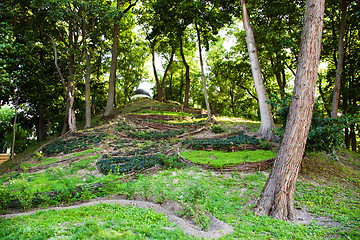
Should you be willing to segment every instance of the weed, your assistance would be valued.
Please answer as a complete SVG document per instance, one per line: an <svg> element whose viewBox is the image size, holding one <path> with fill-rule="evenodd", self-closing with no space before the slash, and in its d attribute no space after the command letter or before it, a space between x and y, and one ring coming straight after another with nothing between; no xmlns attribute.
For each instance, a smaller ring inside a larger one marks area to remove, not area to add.
<svg viewBox="0 0 360 240"><path fill-rule="evenodd" d="M29 183L26 179L22 178L21 179L17 179L12 182L12 188L15 189L16 193L16 195L24 211L28 210L32 205L32 202L34 198L34 192L35 192L33 188L31 188Z"/></svg>

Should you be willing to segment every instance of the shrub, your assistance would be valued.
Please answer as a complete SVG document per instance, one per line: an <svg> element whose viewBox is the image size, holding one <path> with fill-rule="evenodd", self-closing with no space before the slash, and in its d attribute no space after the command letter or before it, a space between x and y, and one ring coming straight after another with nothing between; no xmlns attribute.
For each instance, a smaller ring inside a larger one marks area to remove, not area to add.
<svg viewBox="0 0 360 240"><path fill-rule="evenodd" d="M324 116L320 110L320 104L316 102L313 112L313 116L309 133L306 146L306 151L313 152L323 151L327 153L333 153L333 151L338 149L344 142L344 137L343 129L350 126L350 125L360 121L360 116L352 115L343 115L335 119L328 118L324 117ZM277 135L282 138L286 124L288 114L291 101L291 96L287 96L282 99L273 96L269 101L269 103L273 108L277 109L275 115L283 126L275 131Z"/></svg>
<svg viewBox="0 0 360 240"><path fill-rule="evenodd" d="M223 127L220 125L212 125L211 127L210 125L210 130L214 133L216 134L221 133L223 133L225 131Z"/></svg>

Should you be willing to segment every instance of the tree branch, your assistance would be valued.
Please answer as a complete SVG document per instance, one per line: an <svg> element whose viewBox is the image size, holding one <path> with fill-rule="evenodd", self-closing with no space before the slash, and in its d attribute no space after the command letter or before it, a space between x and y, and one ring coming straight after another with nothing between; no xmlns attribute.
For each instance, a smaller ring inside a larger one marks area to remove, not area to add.
<svg viewBox="0 0 360 240"><path fill-rule="evenodd" d="M54 61L55 65L60 77L61 82L65 90L66 90L67 87L66 86L65 80L62 74L58 65L58 64L57 60L58 62L57 52L56 45L53 38L50 35L46 34L51 40L52 44L53 44L54 52L54 56L55 60Z"/></svg>

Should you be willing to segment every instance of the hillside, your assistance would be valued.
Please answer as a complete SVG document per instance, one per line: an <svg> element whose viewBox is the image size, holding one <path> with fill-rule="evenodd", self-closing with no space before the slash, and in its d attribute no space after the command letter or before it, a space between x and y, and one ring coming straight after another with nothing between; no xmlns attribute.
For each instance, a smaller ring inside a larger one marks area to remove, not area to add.
<svg viewBox="0 0 360 240"><path fill-rule="evenodd" d="M305 155L297 185L295 202L299 218L293 223L274 220L266 216L258 217L251 212L266 180L279 144L252 137L259 123L235 118L216 117L216 124L207 123L203 111L198 109L185 109L176 104L161 103L147 98L133 102L122 109L118 109L113 118L105 120L96 117L93 128L79 131L76 136L61 136L18 156L15 164L8 162L0 165L1 174L0 209L1 213L0 226L0 239L185 239L210 238L233 239L360 239L360 190L360 155L342 150L337 153L339 161L335 161L332 157L321 153L313 153ZM36 211L41 209L50 211Z"/></svg>

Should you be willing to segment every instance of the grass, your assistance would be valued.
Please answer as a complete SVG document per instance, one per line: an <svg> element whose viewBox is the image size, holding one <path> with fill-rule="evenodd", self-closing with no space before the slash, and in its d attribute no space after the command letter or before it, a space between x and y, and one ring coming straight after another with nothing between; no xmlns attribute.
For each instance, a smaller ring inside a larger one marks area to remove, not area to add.
<svg viewBox="0 0 360 240"><path fill-rule="evenodd" d="M266 181L268 172L244 173L220 173L202 170L197 167L178 169L174 167L149 176L139 175L135 180L126 182L122 176L110 174L105 177L88 173L76 175L80 169L94 171L92 164L102 155L82 156L93 149L70 155L83 158L68 165L60 164L37 173L29 173L11 172L0 177L0 204L3 199L4 189L26 202L25 194L58 190L80 186L88 187L95 183L104 182L102 196L125 195L131 198L137 194L161 204L172 199L182 204L194 202L193 208L177 213L189 216L198 210L209 212L216 217L234 227L234 233L225 236L220 239L360 239L360 193L359 188L360 182L359 155L343 151L339 153L339 162L333 161L330 157L320 153L310 154L304 159L295 191L295 207L311 212L315 216L327 217L331 221L337 221L338 227L320 226L314 222L308 225L303 225L276 220L266 216L254 216L252 210ZM107 204L56 211L40 212L32 215L6 219L0 217L0 239L173 239L193 239L181 231L163 215L150 210L133 207ZM217 166L240 163L246 159L247 162L275 157L275 153L268 151L271 156L258 155L261 151L247 153L241 152L228 153L213 151L189 151L181 154L193 154L196 161L202 157L205 164L210 161ZM145 100L136 105L125 107L125 112L137 111L141 110L140 103L158 110L153 112L166 113L170 106ZM257 129L260 123L256 122L246 122L240 119L220 119L221 124L235 131L239 125L249 124L249 128ZM152 142L132 142L131 144L143 149L152 146ZM49 201L45 207L63 203L68 204L75 200L69 195L65 202ZM205 229L208 223L199 213L198 221ZM89 200L96 196L89 192L81 200ZM122 142L118 145L123 150L129 146ZM194 119L175 123L191 124ZM53 160L43 158L38 164ZM169 142L162 141L158 146L164 145ZM6 171L2 166L2 172Z"/></svg>
<svg viewBox="0 0 360 240"><path fill-rule="evenodd" d="M196 163L207 164L211 166L220 168L226 166L233 166L245 162L255 162L270 159L277 156L275 152L263 150L251 151L244 150L246 151L229 152L219 151L206 151L202 150L200 151L186 151L181 153L181 156L187 158L191 161Z"/></svg>
<svg viewBox="0 0 360 240"><path fill-rule="evenodd" d="M347 239L360 239L359 229L360 225L358 200L360 196L359 192L351 183L345 188L336 185L324 186L318 186L306 181L298 181L295 192L296 196L296 206L306 209L318 216L330 216L341 225L334 228L322 227L315 224L303 225L294 224L272 219L266 216L257 217L251 211L267 179L266 175L260 172L247 174L235 173L224 175L196 168L164 170L155 175L146 177L141 175L135 180L126 184L118 183L109 186L109 194L126 194L131 198L135 193L147 198L151 197L155 201L161 203L168 199L179 202L183 201L185 193L194 185L201 189L204 200L204 209L223 221L232 225L236 229L234 233L223 237L222 239L320 239L328 238ZM143 222L142 218L150 221L153 217L153 213L140 209L132 210L126 214L127 225L124 229L119 222L126 221L121 217L115 217L116 213L124 211L116 205L105 206L101 205L97 207L73 209L59 212L39 213L30 216L11 219L0 219L0 234L6 239L25 239L32 236L38 239L46 239L58 237L68 239L111 239L111 234L119 238L130 239L190 239L189 235L185 237L179 230L173 231L164 230L163 227L172 226L167 221ZM58 186L73 185L85 181L69 176L69 168L63 170L48 170L47 173L23 174L14 177L18 178L25 177L32 187L37 187L40 191L45 189L45 185L54 184ZM134 214L140 215L141 219L131 220ZM164 215L156 215L156 218L162 219ZM106 178L117 178L117 175L110 176ZM93 177L91 181L100 180ZM117 209L114 214L113 209Z"/></svg>
<svg viewBox="0 0 360 240"><path fill-rule="evenodd" d="M57 211L39 212L33 215L20 217L9 219L0 219L0 238L5 239L76 239L192 239L181 231L162 214L157 213L150 209L146 209L130 206L121 206L114 204L97 204L99 205Z"/></svg>

